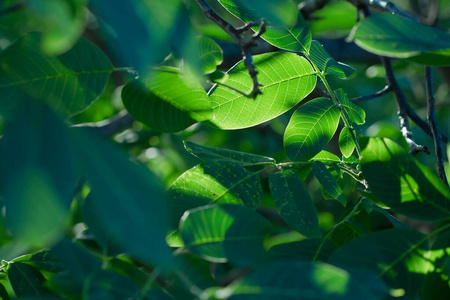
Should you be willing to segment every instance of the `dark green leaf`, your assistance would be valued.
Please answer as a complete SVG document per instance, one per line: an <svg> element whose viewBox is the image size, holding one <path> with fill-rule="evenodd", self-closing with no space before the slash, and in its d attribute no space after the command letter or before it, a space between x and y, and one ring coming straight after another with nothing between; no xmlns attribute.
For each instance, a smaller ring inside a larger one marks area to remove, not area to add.
<svg viewBox="0 0 450 300"><path fill-rule="evenodd" d="M244 204L251 208L256 208L262 199L263 193L259 180L258 174L247 171L239 163L231 161L208 161L187 171L178 178L172 185L169 190L169 205L171 209L171 226L178 226L178 222L185 211L196 207L214 203L225 204L223 203L240 204Z"/></svg>
<svg viewBox="0 0 450 300"><path fill-rule="evenodd" d="M111 246L148 263L154 263L163 268L168 266L171 259L169 249L165 241L165 237L167 230L167 210L165 204L165 194L157 178L145 167L129 160L127 156L113 145L90 132L79 130L76 135L80 153L80 160L86 173L87 179L91 187L90 197L83 204L82 210L85 222L100 244L106 249Z"/></svg>
<svg viewBox="0 0 450 300"><path fill-rule="evenodd" d="M106 85L110 74L114 69L106 55L92 43L84 39L80 39L71 50L59 56L47 56L40 52L39 35L35 34L24 35L0 54L0 92L3 96L0 102L0 113L14 106L18 100L19 95L27 95L44 100L58 111L70 116L83 110L99 97Z"/></svg>
<svg viewBox="0 0 450 300"><path fill-rule="evenodd" d="M346 197L342 194L342 190L328 169L323 163L319 161L315 161L312 167L312 171L314 175L321 184L326 193L334 199L338 200L340 202L345 206L347 202Z"/></svg>
<svg viewBox="0 0 450 300"><path fill-rule="evenodd" d="M371 271L381 278L393 289L405 289L405 298L409 299L413 299L417 296L424 278L424 274L428 272L429 265L427 261L426 254L428 250L427 239L420 233L410 230L391 229L382 231L371 233L363 237L351 241L340 248L330 257L329 262L346 269L357 269Z"/></svg>
<svg viewBox="0 0 450 300"><path fill-rule="evenodd" d="M306 239L297 242L287 243L273 246L268 252L269 257L273 259L292 259L306 261L312 261L316 255L316 254L320 247L320 250L318 257L319 260L326 260L332 253L335 250L332 244L328 242L322 243L322 239Z"/></svg>
<svg viewBox="0 0 450 300"><path fill-rule="evenodd" d="M450 35L446 32L435 28L429 27L396 15L387 13L385 14L374 14L357 25L353 37L357 45L368 51L379 55L400 58L406 58L418 63L429 65L450 65Z"/></svg>
<svg viewBox="0 0 450 300"><path fill-rule="evenodd" d="M9 265L8 272L8 278L16 296L21 297L36 297L39 299L43 299L50 294L48 290L44 287L45 279L43 275L35 268L29 265L20 262L16 262Z"/></svg>
<svg viewBox="0 0 450 300"><path fill-rule="evenodd" d="M323 150L336 132L340 117L340 111L336 105L329 99L325 98L316 98L303 105L293 114L284 134L284 143L287 154L290 159L294 161L307 161Z"/></svg>
<svg viewBox="0 0 450 300"><path fill-rule="evenodd" d="M135 283L129 278L120 275L109 271L102 271L94 274L87 283L84 294L87 299L109 300L118 299L116 300L128 299L132 299L136 298L139 294L139 290Z"/></svg>
<svg viewBox="0 0 450 300"><path fill-rule="evenodd" d="M392 141L388 139L377 139L371 138L367 143L361 154L360 160L363 173L370 187L377 198L390 207L394 211L418 219L433 221L448 219L450 215L450 189L436 176L434 172L420 163L403 148Z"/></svg>
<svg viewBox="0 0 450 300"><path fill-rule="evenodd" d="M351 121L359 125L361 125L365 123L365 119L366 115L364 110L355 104L350 101L348 97L342 89L339 89L335 91L335 92L342 106L345 110L347 113L350 120Z"/></svg>
<svg viewBox="0 0 450 300"><path fill-rule="evenodd" d="M341 131L339 137L339 147L341 152L343 156L347 158L351 156L356 146L353 136L349 127L343 127Z"/></svg>
<svg viewBox="0 0 450 300"><path fill-rule="evenodd" d="M255 212L243 206L226 204L222 205L210 205L193 209L186 212L183 217L180 223L180 232L186 248L192 252L209 261L216 262L224 262L228 261L245 265L249 265L263 258L265 254L263 247L263 238L271 228L271 224L263 217Z"/></svg>
<svg viewBox="0 0 450 300"><path fill-rule="evenodd" d="M267 165L271 165L275 164L275 160L270 157L258 155L251 153L244 152L225 149L221 148L204 146L192 143L186 140L185 145L186 150L190 152L193 155L201 159L206 161L215 160L227 160L232 161L236 163L239 162L243 166Z"/></svg>
<svg viewBox="0 0 450 300"><path fill-rule="evenodd" d="M212 123L223 129L239 129L253 126L275 118L293 107L303 99L314 89L317 79L313 69L306 59L292 53L279 53L269 53L253 56L254 63L258 71L258 81L263 85L260 90L264 93L255 99L243 94L251 91L253 83L247 69L242 61L229 70L227 79L221 84L217 85L209 91L213 113Z"/></svg>
<svg viewBox="0 0 450 300"><path fill-rule="evenodd" d="M325 74L332 74L342 79L346 79L350 77L354 74L356 70L349 66L345 64L338 62L332 58L322 45L320 42L314 40L311 44L310 53L310 57L314 64L318 66L320 71Z"/></svg>
<svg viewBox="0 0 450 300"><path fill-rule="evenodd" d="M312 200L303 184L295 173L289 170L284 170L284 171L270 174L269 179L270 188L272 196L279 212L284 221L293 228L302 234L308 237L320 237L321 235L318 220L317 211Z"/></svg>
<svg viewBox="0 0 450 300"><path fill-rule="evenodd" d="M10 297L4 285L0 283L0 298L3 300L10 300Z"/></svg>

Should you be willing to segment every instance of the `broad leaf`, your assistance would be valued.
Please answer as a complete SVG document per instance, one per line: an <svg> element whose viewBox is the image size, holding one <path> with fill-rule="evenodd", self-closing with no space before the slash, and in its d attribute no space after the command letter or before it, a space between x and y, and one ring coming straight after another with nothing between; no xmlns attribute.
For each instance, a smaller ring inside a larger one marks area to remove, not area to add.
<svg viewBox="0 0 450 300"><path fill-rule="evenodd" d="M301 106L292 116L284 134L284 143L287 154L290 159L294 161L307 161L323 150L336 132L340 117L340 110L330 99L324 98L316 98Z"/></svg>
<svg viewBox="0 0 450 300"><path fill-rule="evenodd" d="M293 228L302 234L308 237L320 237L321 235L318 220L317 211L312 200L303 184L295 173L289 170L285 170L277 173L271 173L269 177L269 183L272 196L279 212L284 221Z"/></svg>
<svg viewBox="0 0 450 300"><path fill-rule="evenodd" d="M343 156L347 158L351 156L356 146L353 136L350 129L347 127L343 127L340 133L339 138L339 146L340 150L343 155Z"/></svg>
<svg viewBox="0 0 450 300"><path fill-rule="evenodd" d="M0 285L0 298L3 300L10 300L10 297L5 287L1 282Z"/></svg>
<svg viewBox="0 0 450 300"><path fill-rule="evenodd" d="M271 165L275 164L275 160L273 158L254 154L245 152L237 151L226 149L221 148L204 146L200 145L190 142L186 141L185 146L186 150L190 152L193 155L201 159L206 161L217 160L223 160L232 161L236 163L239 163L243 166L267 165Z"/></svg>
<svg viewBox="0 0 450 300"><path fill-rule="evenodd" d="M323 163L319 161L315 161L312 166L312 171L314 175L321 184L325 192L334 199L338 200L340 202L345 206L347 202L346 197L342 194L342 190L328 169Z"/></svg>
<svg viewBox="0 0 450 300"><path fill-rule="evenodd" d="M22 298L30 297L34 297L44 299L51 296L50 292L46 289L44 285L46 280L42 274L35 268L27 264L19 262L17 262L9 265L7 273L9 281L17 297Z"/></svg>
<svg viewBox="0 0 450 300"><path fill-rule="evenodd" d="M197 208L187 211L184 215L180 223L180 232L186 248L205 259L214 262L224 262L228 261L239 264L250 265L261 259L265 254L263 247L263 238L271 228L271 224L265 218L253 211L243 206L225 204L223 205L211 205Z"/></svg>
<svg viewBox="0 0 450 300"><path fill-rule="evenodd" d="M15 105L22 95L40 99L47 102L55 109L69 116L79 112L86 108L99 97L106 85L110 74L114 69L106 55L92 43L84 39L80 39L71 50L59 56L47 56L40 52L39 35L35 34L30 34L22 37L0 53L0 92L3 96L0 101L0 112L2 113Z"/></svg>
<svg viewBox="0 0 450 300"><path fill-rule="evenodd" d="M187 171L178 178L172 185L169 190L169 202L171 218L171 226L178 225L179 220L185 211L196 207L214 203L227 203L245 205L253 209L257 207L262 199L263 193L258 174L245 170L240 163L231 161L208 161Z"/></svg>
<svg viewBox="0 0 450 300"><path fill-rule="evenodd" d="M317 79L313 69L306 59L295 54L278 52L253 56L255 66L258 71L258 81L263 85L261 89L263 93L255 99L243 94L250 91L253 83L243 62L239 63L228 72L228 78L221 84L215 86L209 91L213 113L212 123L223 129L239 129L254 126L274 118L289 110L302 100L314 89Z"/></svg>
<svg viewBox="0 0 450 300"><path fill-rule="evenodd" d="M105 250L111 247L118 249L146 262L156 264L162 268L168 267L171 261L169 249L165 242L165 235L167 231L167 210L165 204L165 193L157 178L145 167L129 160L127 156L113 145L90 132L76 129L75 133L79 147L81 165L85 171L91 190L89 197L83 204L82 210L84 219L88 227Z"/></svg>
<svg viewBox="0 0 450 300"><path fill-rule="evenodd" d="M192 77L181 74L179 69L165 68L152 73L147 80L139 80L133 81L126 85L122 91L122 98L125 106L132 116L152 128L165 132L174 132L182 130L198 121L208 120L211 116L210 102L201 84Z"/></svg>
<svg viewBox="0 0 450 300"><path fill-rule="evenodd" d="M429 265L425 256L428 250L427 239L420 233L410 230L389 229L387 230L371 233L366 236L351 241L340 248L330 257L329 262L343 268L351 270L355 269L371 271L375 273L377 277L381 278L393 289L405 289L405 298L413 299L417 296L424 278L424 274L428 273Z"/></svg>
<svg viewBox="0 0 450 300"><path fill-rule="evenodd" d="M369 52L384 56L400 58L406 58L418 63L429 65L450 65L450 36L448 33L435 28L429 27L396 15L387 13L385 14L375 14L361 22L355 27L354 38L356 44Z"/></svg>
<svg viewBox="0 0 450 300"><path fill-rule="evenodd" d="M342 106L345 110L351 122L353 122L359 125L361 125L365 123L365 119L366 115L364 110L362 108L355 104L350 101L348 97L342 89L339 89L335 91L335 92Z"/></svg>
<svg viewBox="0 0 450 300"><path fill-rule="evenodd" d="M110 271L102 271L94 274L90 278L91 280L87 281L82 295L88 299L110 299L112 300L129 299L135 298L140 292L138 287L131 279Z"/></svg>
<svg viewBox="0 0 450 300"><path fill-rule="evenodd" d="M310 53L310 57L314 64L318 66L321 72L325 74L332 74L342 79L346 79L350 77L354 74L356 70L349 66L345 64L338 62L331 57L320 42L314 40L311 44Z"/></svg>
<svg viewBox="0 0 450 300"><path fill-rule="evenodd" d="M274 260L275 259L292 259L306 261L312 261L316 255L319 250L318 259L325 261L335 250L333 246L329 241L325 242L321 239L305 239L300 241L296 242L281 244L273 246L268 252L269 257Z"/></svg>
<svg viewBox="0 0 450 300"><path fill-rule="evenodd" d="M206 37L201 36L196 39L197 45L199 51L196 56L197 60L196 64L200 67L203 74L210 74L214 72L219 64L221 64L223 60L223 52L221 48L211 39Z"/></svg>
<svg viewBox="0 0 450 300"><path fill-rule="evenodd" d="M320 161L326 163L337 163L341 162L341 159L336 155L328 151L324 150L322 150L316 155L314 157L309 160L312 161Z"/></svg>
<svg viewBox="0 0 450 300"><path fill-rule="evenodd" d="M321 263L314 263L298 261L281 261L260 266L255 270L243 278L235 281L229 286L225 288L217 290L207 290L206 294L215 299L320 299L366 299L374 300L381 299L381 295L385 294L386 288L380 281L374 280L370 273L362 272L356 276L342 269L329 264Z"/></svg>
<svg viewBox="0 0 450 300"><path fill-rule="evenodd" d="M417 219L433 221L448 219L450 215L450 189L436 176L434 172L420 163L403 148L392 141L388 139L375 139L371 138L367 143L362 151L360 160L363 174L375 196L381 201L390 207L394 211Z"/></svg>

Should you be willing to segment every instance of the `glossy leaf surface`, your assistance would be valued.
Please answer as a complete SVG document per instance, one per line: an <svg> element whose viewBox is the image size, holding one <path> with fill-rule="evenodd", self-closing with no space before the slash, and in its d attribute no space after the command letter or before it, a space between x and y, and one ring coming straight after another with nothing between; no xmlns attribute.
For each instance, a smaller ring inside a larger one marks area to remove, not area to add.
<svg viewBox="0 0 450 300"><path fill-rule="evenodd" d="M254 63L258 71L258 81L263 85L261 89L263 93L255 99L243 94L249 92L252 87L252 80L242 61L228 71L228 77L223 83L212 88L209 92L213 111L212 123L222 129L239 129L254 126L272 119L291 109L312 91L316 83L316 75L307 60L293 53L269 53L253 56Z"/></svg>
<svg viewBox="0 0 450 300"><path fill-rule="evenodd" d="M340 111L334 103L330 99L324 98L318 98L308 102L300 107L292 116L284 134L284 143L287 155L292 161L307 161L322 151L334 135L338 125L340 117Z"/></svg>
<svg viewBox="0 0 450 300"><path fill-rule="evenodd" d="M349 128L348 127L344 127L341 131L339 137L339 147L341 152L343 156L347 158L351 156L351 155L354 151L356 145L351 132Z"/></svg>

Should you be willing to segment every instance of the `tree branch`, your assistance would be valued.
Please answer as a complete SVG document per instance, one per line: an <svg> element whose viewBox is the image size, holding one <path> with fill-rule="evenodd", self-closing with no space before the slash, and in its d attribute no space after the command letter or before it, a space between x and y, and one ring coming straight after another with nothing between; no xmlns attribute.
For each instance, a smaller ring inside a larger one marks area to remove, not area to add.
<svg viewBox="0 0 450 300"><path fill-rule="evenodd" d="M77 124L72 127L95 128L101 134L108 137L113 135L131 126L135 119L125 110L108 119L102 121L96 122Z"/></svg>
<svg viewBox="0 0 450 300"><path fill-rule="evenodd" d="M433 71L431 67L427 66L425 68L426 85L427 95L427 118L432 134L434 142L435 147L435 151L437 159L437 167L438 175L444 183L448 186L448 181L445 173L443 151L443 143L441 134L438 128L437 123L435 112L435 107L434 84Z"/></svg>
<svg viewBox="0 0 450 300"><path fill-rule="evenodd" d="M244 63L252 79L253 83L252 90L246 95L254 98L262 92L260 88L262 85L258 82L257 77L258 72L254 66L251 51L252 47L256 46L256 41L265 31L265 24L263 20L249 23L240 28L236 28L229 23L215 12L205 0L196 0L197 3L203 11L206 16L207 17L214 22L230 35L239 46L241 48L241 52ZM250 38L246 38L242 37L242 33L258 25L259 30L253 34Z"/></svg>
<svg viewBox="0 0 450 300"><path fill-rule="evenodd" d="M383 89L371 95L362 96L350 99L354 103L367 101L380 97L392 91L392 87L390 85L386 85Z"/></svg>
<svg viewBox="0 0 450 300"><path fill-rule="evenodd" d="M377 9L395 14L413 21L418 22L416 18L415 18L409 14L397 8L394 4L389 1L383 0L346 0L359 8L366 7L372 7Z"/></svg>

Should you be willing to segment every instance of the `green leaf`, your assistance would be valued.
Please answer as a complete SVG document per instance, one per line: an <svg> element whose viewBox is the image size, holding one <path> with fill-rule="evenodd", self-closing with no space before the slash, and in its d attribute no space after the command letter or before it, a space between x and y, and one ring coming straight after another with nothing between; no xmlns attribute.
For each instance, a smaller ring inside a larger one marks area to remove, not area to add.
<svg viewBox="0 0 450 300"><path fill-rule="evenodd" d="M320 42L313 40L311 44L310 53L310 57L314 64L318 66L320 71L325 74L332 74L342 79L347 79L353 76L356 71L355 69L345 64L338 62L331 57Z"/></svg>
<svg viewBox="0 0 450 300"><path fill-rule="evenodd" d="M171 226L178 225L179 220L185 211L196 207L214 203L225 204L223 203L239 204L243 204L253 209L257 207L262 199L263 193L261 185L259 181L258 173L249 172L242 167L240 163L229 161L208 161L187 171L178 178L172 185L169 190L169 202L171 217Z"/></svg>
<svg viewBox="0 0 450 300"><path fill-rule="evenodd" d="M19 111L6 128L1 143L0 160L0 183L4 204L6 209L5 224L19 241L25 245L36 247L45 247L59 237L65 230L65 222L72 200L77 178L73 145L68 128L60 118L42 103L30 101L21 106Z"/></svg>
<svg viewBox="0 0 450 300"><path fill-rule="evenodd" d="M292 259L306 261L312 261L316 255L320 248L320 251L318 257L319 260L325 261L335 250L332 244L328 242L323 243L323 239L306 239L296 242L288 243L276 245L271 248L268 252L269 257L272 259Z"/></svg>
<svg viewBox="0 0 450 300"><path fill-rule="evenodd" d="M309 160L312 161L320 161L326 163L337 163L341 162L341 159L336 155L328 151L324 150L322 150L316 155L314 157Z"/></svg>
<svg viewBox="0 0 450 300"><path fill-rule="evenodd" d="M45 281L46 281L43 275L35 268L27 264L19 262L9 264L8 270L7 272L9 281L13 289L15 294L19 297L34 297L45 298L46 296L50 296L50 292L44 287Z"/></svg>
<svg viewBox="0 0 450 300"><path fill-rule="evenodd" d="M122 91L122 98L124 105L133 117L152 128L165 132L174 132L183 130L197 121L203 121L211 118L211 111L210 102L205 91L201 84L192 77L181 74L179 69L165 68L152 73L147 80L135 80L126 85Z"/></svg>
<svg viewBox="0 0 450 300"><path fill-rule="evenodd" d="M343 127L340 133L339 138L339 146L340 150L343 155L343 156L347 158L351 156L356 146L353 136L350 129L347 127Z"/></svg>
<svg viewBox="0 0 450 300"><path fill-rule="evenodd" d="M418 63L429 65L450 65L450 36L448 33L435 28L429 27L396 15L387 13L385 14L375 14L356 25L353 38L358 46L372 53L379 55L398 58L405 58Z"/></svg>
<svg viewBox="0 0 450 300"><path fill-rule="evenodd" d="M0 283L0 298L3 300L10 300L10 297L4 285Z"/></svg>
<svg viewBox="0 0 450 300"><path fill-rule="evenodd" d="M201 159L206 161L217 160L223 160L232 161L236 163L240 163L244 167L248 166L263 165L274 165L275 161L273 158L265 156L257 155L256 154L232 150L214 147L203 146L187 141L184 142L186 150L195 156Z"/></svg>
<svg viewBox="0 0 450 300"><path fill-rule="evenodd" d="M201 67L203 74L210 74L216 71L218 65L222 63L223 59L223 52L221 48L211 39L203 36L199 36L196 40L198 44L197 46L199 50L196 56L197 60L197 64Z"/></svg>
<svg viewBox="0 0 450 300"><path fill-rule="evenodd" d="M180 223L180 232L186 248L192 252L209 261L214 262L225 262L229 261L237 264L250 265L263 258L265 254L263 247L263 239L270 229L272 225L265 218L246 207L227 204L222 205L210 205L197 208L187 211L184 215Z"/></svg>
<svg viewBox="0 0 450 300"><path fill-rule="evenodd" d="M69 116L78 113L86 108L99 97L106 85L110 74L114 69L106 55L92 43L84 39L80 39L71 50L59 56L47 56L40 52L39 35L35 34L30 34L22 37L0 53L0 92L3 96L0 102L0 113L15 106L21 95L29 96L40 99L49 103L51 107Z"/></svg>
<svg viewBox="0 0 450 300"><path fill-rule="evenodd" d="M330 99L324 98L316 98L301 106L292 116L284 134L284 143L287 154L290 159L294 161L307 161L323 150L336 132L340 117L340 110Z"/></svg>
<svg viewBox="0 0 450 300"><path fill-rule="evenodd" d="M225 288L213 291L206 291L206 293L219 299L312 299L368 299L375 300L380 299L386 289L384 285L378 281L373 280L371 274L362 272L358 276L354 276L342 269L326 263L314 263L299 261L280 261L260 266L255 270L243 278L235 281L229 286Z"/></svg>
<svg viewBox="0 0 450 300"><path fill-rule="evenodd" d="M366 115L364 110L355 104L351 102L346 94L342 89L339 89L335 91L335 92L343 108L344 108L348 115L351 121L359 125L361 125L365 123L365 119Z"/></svg>
<svg viewBox="0 0 450 300"><path fill-rule="evenodd" d="M263 94L254 99L243 94L250 91L253 83L243 62L239 63L228 72L228 78L221 84L215 86L209 91L213 113L212 123L223 129L239 129L254 126L274 118L289 110L302 100L314 89L317 79L313 69L306 59L295 54L278 52L252 56L258 72L258 81L263 85L261 89Z"/></svg>
<svg viewBox="0 0 450 300"><path fill-rule="evenodd" d="M424 276L428 271L429 264L425 255L428 251L427 238L423 235L417 232L411 230L389 229L383 231L371 233L363 237L351 241L340 248L330 256L329 262L343 268L351 270L352 268L374 272L378 278L382 278L388 286L394 289L405 289L405 298L414 299L417 295L423 282Z"/></svg>
<svg viewBox="0 0 450 300"><path fill-rule="evenodd" d="M269 183L272 196L279 212L284 221L290 226L302 234L308 237L320 237L321 233L318 221L317 211L312 200L303 184L295 173L289 170L285 170L277 173L271 173L269 177Z"/></svg>
<svg viewBox="0 0 450 300"><path fill-rule="evenodd" d="M448 219L450 215L450 189L442 183L432 170L423 165L408 153L405 149L388 139L377 139L371 138L366 144L361 154L360 161L364 176L375 196L382 202L391 207L393 211L403 214L409 217L423 220L434 221Z"/></svg>
<svg viewBox="0 0 450 300"><path fill-rule="evenodd" d="M27 7L37 19L40 22L44 24L44 30L41 41L42 49L44 52L50 55L54 55L63 53L70 49L76 42L81 34L84 28L87 11L84 0L67 0L63 1L55 0L26 0Z"/></svg>
<svg viewBox="0 0 450 300"><path fill-rule="evenodd" d="M153 263L163 268L171 266L171 255L165 240L167 229L167 211L164 191L158 179L145 167L129 160L127 156L109 142L88 131L80 129L75 129L81 166L85 171L91 190L89 197L83 204L82 209L84 220L98 243L106 249L112 247L148 263Z"/></svg>
<svg viewBox="0 0 450 300"><path fill-rule="evenodd" d="M110 300L130 299L135 298L139 293L139 289L135 283L131 279L109 271L102 271L94 274L87 283L84 289L84 297L88 299L112 299Z"/></svg>
<svg viewBox="0 0 450 300"><path fill-rule="evenodd" d="M312 171L314 175L321 184L326 193L334 199L338 200L340 202L345 206L347 202L346 197L342 194L342 190L328 169L323 163L319 161L315 161L312 166Z"/></svg>

